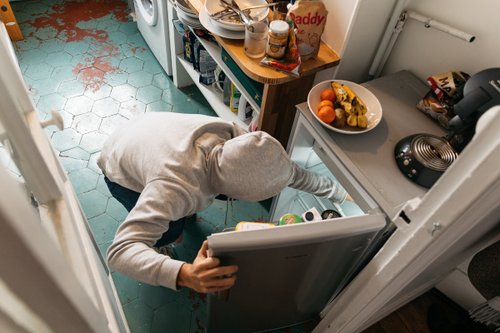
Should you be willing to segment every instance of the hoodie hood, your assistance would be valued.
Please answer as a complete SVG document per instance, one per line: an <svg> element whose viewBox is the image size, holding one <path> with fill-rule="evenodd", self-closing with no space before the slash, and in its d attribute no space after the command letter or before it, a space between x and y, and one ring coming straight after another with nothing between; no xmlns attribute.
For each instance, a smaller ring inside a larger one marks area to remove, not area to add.
<svg viewBox="0 0 500 333"><path fill-rule="evenodd" d="M275 196L289 184L293 171L292 163L280 143L268 134L264 132L259 131L244 134L229 140L222 144L215 147L209 156L210 175L213 189L216 193L226 195L235 199L250 201L260 201Z"/></svg>

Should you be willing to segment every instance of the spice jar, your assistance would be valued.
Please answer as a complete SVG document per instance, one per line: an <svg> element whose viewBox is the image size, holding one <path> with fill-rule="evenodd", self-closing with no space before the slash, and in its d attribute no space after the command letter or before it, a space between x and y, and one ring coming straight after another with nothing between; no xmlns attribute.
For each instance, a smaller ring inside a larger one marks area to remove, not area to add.
<svg viewBox="0 0 500 333"><path fill-rule="evenodd" d="M288 23L282 20L275 20L270 23L269 30L268 42L266 48L266 54L270 57L277 59L281 59L284 56L288 40L289 27Z"/></svg>

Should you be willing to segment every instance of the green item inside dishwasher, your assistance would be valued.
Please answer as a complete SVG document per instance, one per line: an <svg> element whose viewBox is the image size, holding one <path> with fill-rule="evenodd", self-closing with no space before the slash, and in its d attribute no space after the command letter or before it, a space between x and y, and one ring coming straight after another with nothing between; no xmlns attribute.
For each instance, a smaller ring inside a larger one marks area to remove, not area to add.
<svg viewBox="0 0 500 333"><path fill-rule="evenodd" d="M302 218L298 215L289 213L287 214L282 215L279 220L279 225L285 225L301 223L303 222Z"/></svg>

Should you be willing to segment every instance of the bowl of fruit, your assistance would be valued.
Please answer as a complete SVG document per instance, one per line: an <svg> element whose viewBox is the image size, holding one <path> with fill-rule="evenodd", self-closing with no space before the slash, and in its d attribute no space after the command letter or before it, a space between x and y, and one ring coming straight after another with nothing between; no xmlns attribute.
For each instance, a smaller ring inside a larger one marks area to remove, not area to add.
<svg viewBox="0 0 500 333"><path fill-rule="evenodd" d="M379 101L373 93L364 87L353 82L342 80L328 80L317 84L310 90L307 100L309 108L316 119L325 127L333 131L348 134L359 134L367 132L371 130L377 126L382 118L382 108Z"/></svg>

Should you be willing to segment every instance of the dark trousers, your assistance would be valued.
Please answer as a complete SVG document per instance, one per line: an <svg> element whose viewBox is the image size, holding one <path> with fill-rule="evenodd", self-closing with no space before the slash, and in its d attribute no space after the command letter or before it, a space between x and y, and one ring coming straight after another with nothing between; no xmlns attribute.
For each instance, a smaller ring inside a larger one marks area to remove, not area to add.
<svg viewBox="0 0 500 333"><path fill-rule="evenodd" d="M140 195L140 193L131 190L111 181L106 177L104 179L112 196L120 202L129 212L133 209L137 202ZM175 221L171 221L169 224L168 229L156 243L154 246L159 247L175 242L183 232L185 222L186 218L182 218Z"/></svg>

